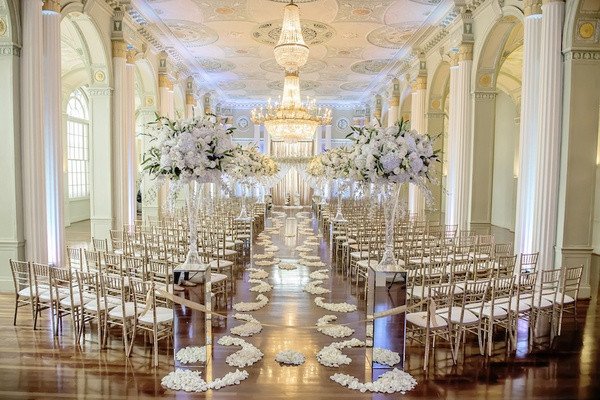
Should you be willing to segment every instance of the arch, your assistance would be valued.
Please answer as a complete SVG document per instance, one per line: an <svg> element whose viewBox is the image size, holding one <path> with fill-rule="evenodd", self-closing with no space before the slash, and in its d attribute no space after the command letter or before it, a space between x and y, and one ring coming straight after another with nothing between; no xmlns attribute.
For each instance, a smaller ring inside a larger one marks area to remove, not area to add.
<svg viewBox="0 0 600 400"><path fill-rule="evenodd" d="M428 99L429 99L428 108L429 112L444 112L446 99L449 89L450 67L449 63L443 60L437 67L434 73L430 86Z"/></svg>
<svg viewBox="0 0 600 400"><path fill-rule="evenodd" d="M21 25L19 15L19 10L14 0L0 0L0 17L4 17L1 22L6 25L4 28L5 29L4 38L0 40L0 44L7 43L11 43L15 45L21 45Z"/></svg>

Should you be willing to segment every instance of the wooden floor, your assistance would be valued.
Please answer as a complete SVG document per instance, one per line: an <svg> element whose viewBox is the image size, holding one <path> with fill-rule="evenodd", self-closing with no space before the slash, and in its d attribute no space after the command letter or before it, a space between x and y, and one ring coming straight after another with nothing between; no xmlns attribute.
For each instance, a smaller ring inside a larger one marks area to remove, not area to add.
<svg viewBox="0 0 600 400"><path fill-rule="evenodd" d="M412 398L491 399L578 399L597 398L600 388L600 351L598 344L600 337L600 311L596 302L582 304L578 324L570 320L565 322L562 336L550 345L540 339L540 345L531 353L526 339L527 325L520 326L519 346L516 355L506 356L502 338L498 338L495 356L488 360L478 355L475 342L469 342L459 364L453 367L446 348L436 349L434 365L426 378L421 371L423 347L408 345L405 369L420 382L414 390L404 395L363 394L341 387L328 378L335 372L348 373L365 380L364 348L343 351L353 359L351 365L339 369L323 367L314 358L319 349L335 340L312 330L271 328L265 327L261 333L245 339L264 351L265 359L246 369L251 377L239 385L203 394L175 393L163 390L159 380L173 369L173 356L164 342L160 351L161 362L158 368L151 368L151 349L138 342L131 357L125 360L117 331L111 338L108 349L99 352L95 335L88 335L80 348L75 348L67 322L61 336L53 338L47 314L43 315L41 327L36 331L32 331L30 315L25 311L19 314L17 326L12 325L14 303L12 294L1 294L0 299L0 399L41 399L64 398L91 399L158 398L257 399L389 399ZM300 290L312 269L301 267L293 271L271 270L269 281L275 288L267 296L271 299L268 306L251 314L263 323L303 326L314 325L318 318L331 313L314 305L313 296ZM359 312L339 316L339 322L351 322L364 318L365 303L356 298L353 287L343 278L332 271L328 284L332 291L329 301L345 301L359 305ZM307 355L307 362L299 367L282 367L274 359L275 353L286 349L295 349ZM215 346L213 376L218 377L233 369L224 364L224 359L238 348ZM248 291L247 273L240 273L235 301L252 301L256 296ZM214 334L217 338L239 323L231 317L235 312L230 309L228 320L215 320ZM294 256L289 250L303 240L273 238L282 251L278 255L283 258ZM364 328L355 325L357 338L364 338Z"/></svg>

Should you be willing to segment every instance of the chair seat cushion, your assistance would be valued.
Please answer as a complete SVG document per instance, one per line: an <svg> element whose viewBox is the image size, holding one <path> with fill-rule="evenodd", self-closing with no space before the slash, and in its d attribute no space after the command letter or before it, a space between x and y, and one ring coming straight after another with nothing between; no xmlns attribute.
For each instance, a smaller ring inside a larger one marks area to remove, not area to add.
<svg viewBox="0 0 600 400"><path fill-rule="evenodd" d="M18 292L18 295L22 297L31 297L35 295L35 288L29 287L25 287ZM48 290L44 290L38 289L41 291L37 294L41 295L43 293L48 293Z"/></svg>
<svg viewBox="0 0 600 400"><path fill-rule="evenodd" d="M106 303L101 297L100 301L99 308L98 310L98 305L96 301L95 300L84 304L83 308L86 310L91 311L103 311L106 309L110 310L118 305L122 302L118 299L112 297L107 299Z"/></svg>
<svg viewBox="0 0 600 400"><path fill-rule="evenodd" d="M136 310L135 303L131 302L128 302L124 303L124 308L125 318L130 318L135 316L136 312ZM123 318L123 307L119 306L116 307L109 311L108 315L111 317L116 318Z"/></svg>
<svg viewBox="0 0 600 400"><path fill-rule="evenodd" d="M370 260L361 260L357 262L357 265L362 268L369 268L369 266L375 266L379 264L379 261L377 260L372 259Z"/></svg>
<svg viewBox="0 0 600 400"><path fill-rule="evenodd" d="M406 322L410 323L419 327L426 327L427 323L428 313L425 311L420 312L408 313L406 316ZM434 321L431 327L434 328L447 327L448 325L447 321L439 315L435 315Z"/></svg>
<svg viewBox="0 0 600 400"><path fill-rule="evenodd" d="M480 321L480 318L474 313L465 307L463 312L463 308L454 306L449 309L448 307L441 308L436 310L436 314L440 315L444 318L448 318L448 313L451 322L457 324L472 324Z"/></svg>
<svg viewBox="0 0 600 400"><path fill-rule="evenodd" d="M492 310L493 312L493 318L496 319L505 318L509 315L506 309L496 305L492 308L491 302L484 303L482 309L477 305L467 306L468 309L475 314L479 314L481 318L482 317L487 318L492 318Z"/></svg>
<svg viewBox="0 0 600 400"><path fill-rule="evenodd" d="M158 324L170 322L173 320L173 310L168 308L162 307L156 307L156 321ZM146 324L153 324L153 309L149 309L143 316L139 316L138 322Z"/></svg>
<svg viewBox="0 0 600 400"><path fill-rule="evenodd" d="M564 294L564 300L563 298L563 294L560 292L558 292L555 299L553 295L543 295L542 297L547 300L550 301L556 301L557 304L569 304L574 302L575 300L574 298L566 294Z"/></svg>

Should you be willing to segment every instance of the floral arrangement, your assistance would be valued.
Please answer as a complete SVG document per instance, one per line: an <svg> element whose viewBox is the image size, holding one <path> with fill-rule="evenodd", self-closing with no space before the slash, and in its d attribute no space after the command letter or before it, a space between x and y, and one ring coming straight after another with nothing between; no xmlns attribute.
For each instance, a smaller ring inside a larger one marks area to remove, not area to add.
<svg viewBox="0 0 600 400"><path fill-rule="evenodd" d="M235 372L229 372L221 378L218 378L209 383L205 381L201 378L201 372L187 369L177 369L173 372L170 372L169 374L162 378L161 383L165 388L172 390L183 390L187 392L204 392L211 389L216 390L228 386L241 384L239 383L248 378L249 375L247 371L236 370Z"/></svg>
<svg viewBox="0 0 600 400"><path fill-rule="evenodd" d="M256 299L256 302L242 302L236 303L232 306L234 310L242 312L246 312L259 310L267 305L269 301L267 297L263 294L259 294Z"/></svg>
<svg viewBox="0 0 600 400"><path fill-rule="evenodd" d="M315 304L320 307L333 312L345 312L343 313L353 312L357 310L357 306L345 302L339 303L325 303L323 297L316 297L314 300Z"/></svg>
<svg viewBox="0 0 600 400"><path fill-rule="evenodd" d="M186 183L195 181L202 182L212 182L218 180L232 158L235 146L231 138L233 128L226 129L220 124L214 123L209 116L199 119L175 121L165 117L158 117L153 124L153 132L149 133L152 137L153 146L144 154L142 164L147 173L156 178L168 178Z"/></svg>
<svg viewBox="0 0 600 400"><path fill-rule="evenodd" d="M251 268L247 268L247 269L250 273L249 275L250 279L264 279L269 277L269 273L267 272L263 269Z"/></svg>
<svg viewBox="0 0 600 400"><path fill-rule="evenodd" d="M177 360L184 364L200 362L206 362L206 347L204 346L200 347L196 346L189 346L179 350L176 354L176 360Z"/></svg>
<svg viewBox="0 0 600 400"><path fill-rule="evenodd" d="M329 179L345 179L349 178L352 170L351 155L351 149L343 147L329 149L318 156L323 167L323 175Z"/></svg>
<svg viewBox="0 0 600 400"><path fill-rule="evenodd" d="M218 340L218 344L224 346L239 346L242 348L226 358L226 363L231 366L236 367L241 367L250 366L259 361L264 355L258 348L242 339L229 336L223 336Z"/></svg>
<svg viewBox="0 0 600 400"><path fill-rule="evenodd" d="M237 146L232 152L232 158L227 168L226 173L238 181L254 179L262 177L275 175L280 170L277 164L272 158L261 153L256 146L252 145L246 146Z"/></svg>
<svg viewBox="0 0 600 400"><path fill-rule="evenodd" d="M286 350L280 352L276 354L275 359L278 362L282 364L293 365L297 366L303 364L305 361L305 357L303 354L293 350Z"/></svg>
<svg viewBox="0 0 600 400"><path fill-rule="evenodd" d="M395 126L384 128L379 126L359 127L352 127L352 132L347 136L355 143L350 147L349 156L352 161L349 176L356 181L364 181L383 184L390 183L399 183L412 182L423 187L424 181L431 178L431 166L434 162L439 160L437 150L433 151L433 142L429 136L420 134L413 130L409 131L405 127L405 123L402 119Z"/></svg>
<svg viewBox="0 0 600 400"><path fill-rule="evenodd" d="M309 162L307 166L306 171L310 176L315 177L320 177L324 176L325 172L325 168L321 160L321 156L314 156Z"/></svg>
<svg viewBox="0 0 600 400"><path fill-rule="evenodd" d="M391 371L388 371L381 375L375 382L360 383L357 378L346 374L340 374L338 373L331 376L330 379L350 389L357 390L363 393L369 391L369 392L390 393L395 393L399 392L403 394L413 389L417 384L416 380L409 374L395 368Z"/></svg>
<svg viewBox="0 0 600 400"><path fill-rule="evenodd" d="M238 320L246 321L246 323L229 329L232 334L244 337L249 337L261 332L262 328L262 324L251 315L249 314L235 313L234 318Z"/></svg>
<svg viewBox="0 0 600 400"><path fill-rule="evenodd" d="M332 324L330 323L337 320L337 316L333 315L326 315L320 318L319 318L316 324L318 331L328 336L335 338L341 338L350 336L355 333L354 329L344 325Z"/></svg>

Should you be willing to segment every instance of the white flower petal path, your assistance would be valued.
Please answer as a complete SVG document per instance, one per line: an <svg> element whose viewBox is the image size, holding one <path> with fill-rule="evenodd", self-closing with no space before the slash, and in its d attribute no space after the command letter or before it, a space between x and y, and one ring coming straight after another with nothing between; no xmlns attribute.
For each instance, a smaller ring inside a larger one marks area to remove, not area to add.
<svg viewBox="0 0 600 400"><path fill-rule="evenodd" d="M272 286L268 283L261 280L255 279L249 279L248 283L255 284L257 285L252 287L248 290L252 292L264 293L269 292L272 290Z"/></svg>
<svg viewBox="0 0 600 400"><path fill-rule="evenodd" d="M348 365L352 362L351 358L342 353L341 350L348 347L361 347L365 346L365 342L359 340L359 339L354 338L349 340L340 342L334 342L329 345L322 348L317 354L317 359L320 364L329 367L338 367L341 365Z"/></svg>
<svg viewBox="0 0 600 400"><path fill-rule="evenodd" d="M238 320L246 321L246 323L238 326L236 326L230 329L230 333L236 335L244 337L249 337L254 335L258 333L262 330L262 324L251 315L249 314L235 313L234 318Z"/></svg>
<svg viewBox="0 0 600 400"><path fill-rule="evenodd" d="M310 261L304 260L300 260L299 263L305 266L310 267L324 267L327 265L321 261L312 262Z"/></svg>
<svg viewBox="0 0 600 400"><path fill-rule="evenodd" d="M321 257L317 255L311 255L307 253L301 253L299 254L302 259L309 261L320 261L321 259Z"/></svg>
<svg viewBox="0 0 600 400"><path fill-rule="evenodd" d="M305 285L303 289L304 291L314 295L320 295L324 294L329 293L332 291L330 290L319 286L325 282L321 280L314 280L316 281L311 281Z"/></svg>
<svg viewBox="0 0 600 400"><path fill-rule="evenodd" d="M401 359L400 354L396 352L387 349L375 347L373 350L373 362L380 364L385 365L392 367L400 363Z"/></svg>
<svg viewBox="0 0 600 400"><path fill-rule="evenodd" d="M329 270L327 269L320 269L309 274L310 279L317 280L322 280L329 279L329 275L328 274Z"/></svg>
<svg viewBox="0 0 600 400"><path fill-rule="evenodd" d="M179 350L176 354L176 360L180 361L181 363L186 364L200 362L206 362L206 347L204 346L200 347L196 346L189 346Z"/></svg>
<svg viewBox="0 0 600 400"><path fill-rule="evenodd" d="M403 394L417 386L417 382L410 374L395 368L391 371L385 372L376 381L372 382L363 383L353 376L338 373L331 376L330 379L345 387L362 392L396 393L399 392Z"/></svg>
<svg viewBox="0 0 600 400"><path fill-rule="evenodd" d="M256 261L253 263L257 266L271 266L276 264L277 263L276 260L272 259L274 260L262 260Z"/></svg>
<svg viewBox="0 0 600 400"><path fill-rule="evenodd" d="M335 338L341 338L351 336L356 331L348 326L335 324L330 323L337 320L337 316L333 315L326 315L318 319L316 324L318 331L328 336Z"/></svg>
<svg viewBox="0 0 600 400"><path fill-rule="evenodd" d="M344 302L340 303L325 303L323 297L315 297L314 301L316 305L330 311L337 312L344 312L344 313L356 311L358 306Z"/></svg>
<svg viewBox="0 0 600 400"><path fill-rule="evenodd" d="M258 254L253 256L254 259L259 260L271 259L274 257L274 253L270 253L270 252L268 253Z"/></svg>
<svg viewBox="0 0 600 400"><path fill-rule="evenodd" d="M282 270L293 270L297 269L297 265L292 263L283 262L283 263L278 264L278 268Z"/></svg>
<svg viewBox="0 0 600 400"><path fill-rule="evenodd" d="M238 311L243 312L255 311L260 309L267 305L269 301L267 297L263 294L259 294L256 298L257 302L242 302L236 303L232 306L234 310Z"/></svg>
<svg viewBox="0 0 600 400"><path fill-rule="evenodd" d="M247 269L250 273L249 275L250 279L264 279L269 277L269 273L263 269L251 268L247 268Z"/></svg>
<svg viewBox="0 0 600 400"><path fill-rule="evenodd" d="M211 389L217 390L226 386L237 385L242 381L248 378L249 375L247 371L243 370L237 370L234 372L230 372L221 378L218 378L209 383L208 383L201 378L201 372L187 369L177 369L173 372L170 372L169 374L162 378L161 383L165 388L172 390L183 390L189 392L204 392Z"/></svg>
<svg viewBox="0 0 600 400"><path fill-rule="evenodd" d="M305 361L305 356L301 353L291 350L286 350L280 352L276 354L275 360L280 363L284 364L293 365L302 365Z"/></svg>
<svg viewBox="0 0 600 400"><path fill-rule="evenodd" d="M231 366L236 367L241 367L250 366L262 359L263 353L258 348L242 339L229 336L223 336L218 340L218 344L224 346L239 346L243 348L230 355L226 359L226 363Z"/></svg>

